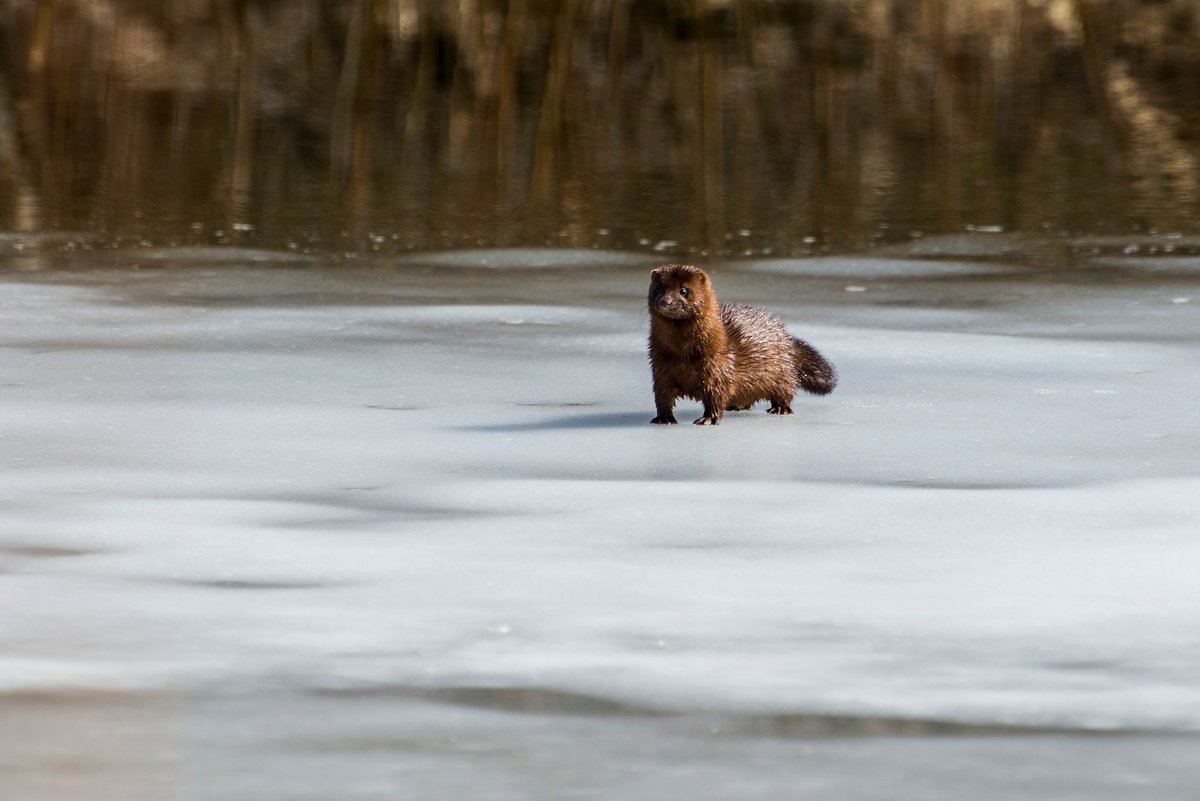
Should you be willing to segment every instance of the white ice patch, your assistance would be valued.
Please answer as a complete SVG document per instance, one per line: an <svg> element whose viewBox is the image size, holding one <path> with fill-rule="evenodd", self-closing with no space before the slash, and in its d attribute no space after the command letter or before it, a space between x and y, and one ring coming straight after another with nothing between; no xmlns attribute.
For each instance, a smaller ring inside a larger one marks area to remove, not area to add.
<svg viewBox="0 0 1200 801"><path fill-rule="evenodd" d="M1014 269L1010 265L922 259L869 257L840 257L786 258L738 261L737 268L761 272L816 277L885 279L890 278L971 275L1010 272Z"/></svg>
<svg viewBox="0 0 1200 801"><path fill-rule="evenodd" d="M984 311L868 305L873 291L793 327L838 366L842 383L828 398L797 397L794 418L731 412L715 430L689 425L700 405L681 401L678 427L653 427L643 287L624 271L565 273L565 294L589 305L547 303L517 282L506 305L488 290L446 289L403 270L373 274L373 289L397 301L370 305L344 302L363 274L274 275L333 298L261 304L256 271L160 273L154 295L114 275L89 288L5 280L1 289L0 456L0 692L271 687L282 675L302 686L383 685L544 687L682 711L824 712L1042 725L1200 729L1200 696L1195 679L1200 478L1195 341L1187 339L1190 310L1162 303L1159 288L1128 285L1043 296L1015 281L998 289L1013 301ZM783 310L809 302L800 283L777 290ZM830 272L866 272L865 260L850 260Z"/></svg>

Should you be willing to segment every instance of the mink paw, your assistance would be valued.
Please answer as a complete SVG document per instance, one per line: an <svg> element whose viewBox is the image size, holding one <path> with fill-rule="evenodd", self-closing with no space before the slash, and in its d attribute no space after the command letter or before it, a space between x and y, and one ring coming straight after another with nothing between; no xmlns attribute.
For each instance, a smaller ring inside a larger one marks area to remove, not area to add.
<svg viewBox="0 0 1200 801"><path fill-rule="evenodd" d="M773 405L767 410L768 414L777 415L792 415L793 411L790 406L782 405Z"/></svg>
<svg viewBox="0 0 1200 801"><path fill-rule="evenodd" d="M660 415L649 421L655 425L673 425L677 424L677 420L671 415Z"/></svg>
<svg viewBox="0 0 1200 801"><path fill-rule="evenodd" d="M714 416L705 416L695 420L694 425L711 426L719 425L720 419Z"/></svg>

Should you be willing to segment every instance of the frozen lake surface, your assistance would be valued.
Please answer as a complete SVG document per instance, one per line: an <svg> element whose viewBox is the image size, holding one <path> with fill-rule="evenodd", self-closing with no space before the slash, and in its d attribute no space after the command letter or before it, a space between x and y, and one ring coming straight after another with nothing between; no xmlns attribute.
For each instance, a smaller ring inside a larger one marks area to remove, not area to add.
<svg viewBox="0 0 1200 801"><path fill-rule="evenodd" d="M797 397L794 418L731 412L719 428L653 427L643 300L651 258L638 254L561 251L487 251L334 262L282 253L209 249L61 252L43 244L0 254L0 794L15 799L673 799L1187 799L1200 782L1200 257L1143 258L1099 244L1093 257L1008 264L1014 243L978 237L877 256L709 264L723 301L766 305L838 366L842 384L829 398ZM682 402L680 421L699 416L698 404Z"/></svg>

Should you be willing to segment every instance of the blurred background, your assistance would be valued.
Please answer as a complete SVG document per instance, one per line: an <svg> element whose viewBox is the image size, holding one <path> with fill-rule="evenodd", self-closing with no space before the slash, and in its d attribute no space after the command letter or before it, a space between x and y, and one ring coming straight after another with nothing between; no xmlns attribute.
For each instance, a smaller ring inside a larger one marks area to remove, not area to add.
<svg viewBox="0 0 1200 801"><path fill-rule="evenodd" d="M225 243L335 253L471 247L548 246L620 248L707 257L804 254L855 249L937 233L975 230L1117 235L1196 232L1200 204L1200 6L1190 0L349 0L0 0L0 231L79 231L81 244L164 246Z"/></svg>

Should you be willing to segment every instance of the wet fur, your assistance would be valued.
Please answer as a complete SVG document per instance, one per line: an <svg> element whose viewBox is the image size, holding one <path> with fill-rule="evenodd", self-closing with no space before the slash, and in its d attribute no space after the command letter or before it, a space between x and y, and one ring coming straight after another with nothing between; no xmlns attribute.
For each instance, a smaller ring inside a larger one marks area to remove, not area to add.
<svg viewBox="0 0 1200 801"><path fill-rule="evenodd" d="M766 311L746 305L720 305L708 274L692 265L663 265L652 272L648 298L650 317L649 351L657 416L651 422L655 424L676 424L673 409L676 400L682 396L702 402L704 415L693 422L699 425L718 425L725 410L746 410L759 400L770 401L769 414L792 415L791 402L798 388L817 395L829 394L837 384L836 372L830 363L808 343L792 336L778 319Z"/></svg>

